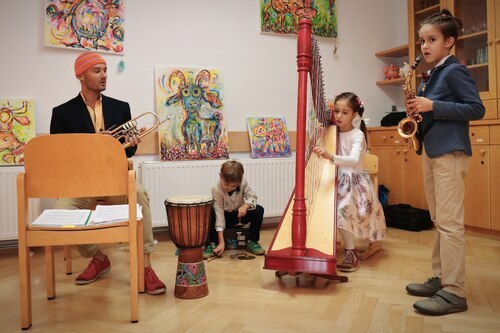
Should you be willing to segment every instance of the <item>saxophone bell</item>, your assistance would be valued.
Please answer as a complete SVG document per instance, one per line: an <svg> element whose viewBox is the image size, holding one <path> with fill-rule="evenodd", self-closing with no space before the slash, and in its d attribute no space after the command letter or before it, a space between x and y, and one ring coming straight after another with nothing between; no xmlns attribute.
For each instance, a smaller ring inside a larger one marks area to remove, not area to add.
<svg viewBox="0 0 500 333"><path fill-rule="evenodd" d="M418 129L418 121L410 117L406 117L398 123L398 134L403 138L409 143L410 147L416 151L419 151L421 147L421 143L416 137Z"/></svg>

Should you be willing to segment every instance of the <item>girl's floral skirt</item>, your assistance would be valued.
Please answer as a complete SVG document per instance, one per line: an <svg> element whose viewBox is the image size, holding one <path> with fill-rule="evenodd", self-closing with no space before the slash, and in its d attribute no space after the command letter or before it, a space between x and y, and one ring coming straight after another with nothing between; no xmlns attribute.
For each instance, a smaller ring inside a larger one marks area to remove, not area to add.
<svg viewBox="0 0 500 333"><path fill-rule="evenodd" d="M339 171L338 186L337 227L345 230L351 233L356 237L374 242L385 238L387 232L386 227L385 219L382 207L375 192L373 184L367 172L356 173L352 172L345 172Z"/></svg>

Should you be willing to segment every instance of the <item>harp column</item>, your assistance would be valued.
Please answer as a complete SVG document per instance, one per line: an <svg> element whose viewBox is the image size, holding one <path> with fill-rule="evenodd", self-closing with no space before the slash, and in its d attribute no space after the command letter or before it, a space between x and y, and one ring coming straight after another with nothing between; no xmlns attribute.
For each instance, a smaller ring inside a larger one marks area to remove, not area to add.
<svg viewBox="0 0 500 333"><path fill-rule="evenodd" d="M306 216L307 212L305 198L305 144L306 122L307 94L307 81L311 66L311 61L312 57L311 50L311 28L312 24L310 19L301 19L299 23L297 54L298 78L298 94L297 117L296 156L296 183L295 194L292 217L292 243L293 255L301 256L306 255Z"/></svg>

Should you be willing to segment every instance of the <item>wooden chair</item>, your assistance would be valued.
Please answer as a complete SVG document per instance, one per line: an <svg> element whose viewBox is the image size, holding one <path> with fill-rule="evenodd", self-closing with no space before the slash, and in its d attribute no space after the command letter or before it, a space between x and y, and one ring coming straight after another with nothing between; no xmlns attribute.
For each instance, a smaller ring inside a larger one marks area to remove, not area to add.
<svg viewBox="0 0 500 333"><path fill-rule="evenodd" d="M131 322L138 322L139 317L138 310L138 247L142 248L142 238L138 239L138 224L136 218L136 185L135 172L128 169L128 162L121 144L110 136L87 134L60 134L37 137L29 141L24 152L25 172L17 175L17 183L20 297L21 313L21 327L24 331L32 326L30 262L30 247L45 247L47 295L48 300L55 298L54 259L53 246L84 244L125 242L129 242L130 280L130 302ZM124 223L70 228L54 227L40 227L31 225L27 222L28 198L92 197L128 195L129 221Z"/></svg>
<svg viewBox="0 0 500 333"><path fill-rule="evenodd" d="M364 167L367 171L371 178L374 186L376 196L378 197L378 156L371 154L366 153L363 163ZM365 260L367 259L376 253L382 250L382 246L377 243L372 243L370 242L368 246L367 250L360 254L361 259Z"/></svg>

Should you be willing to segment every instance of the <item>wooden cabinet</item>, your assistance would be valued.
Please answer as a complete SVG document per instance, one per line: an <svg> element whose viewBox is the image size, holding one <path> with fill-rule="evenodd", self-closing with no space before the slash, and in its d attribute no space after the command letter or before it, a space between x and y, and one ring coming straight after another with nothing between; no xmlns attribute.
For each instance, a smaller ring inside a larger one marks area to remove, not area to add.
<svg viewBox="0 0 500 333"><path fill-rule="evenodd" d="M470 126L470 135L473 155L470 161L469 172L465 178L465 226L474 227L479 230L500 232L500 119L492 121L481 121ZM408 203L415 207L427 209L421 163L421 156L417 155L398 135L396 127L377 127L368 129L370 152L379 157L379 184L383 184L390 189L388 198L389 204Z"/></svg>
<svg viewBox="0 0 500 333"><path fill-rule="evenodd" d="M475 80L483 100L493 99L497 97L496 84L497 79L496 74L495 43L494 45L495 33L495 15L494 0L447 0L447 7L454 15L462 20L463 26L463 33L457 40L453 53L458 59L466 64Z"/></svg>
<svg viewBox="0 0 500 333"><path fill-rule="evenodd" d="M403 202L408 203L414 207L427 209L427 202L426 200L421 160L421 156L417 154L414 150L405 146L403 149Z"/></svg>
<svg viewBox="0 0 500 333"><path fill-rule="evenodd" d="M379 183L387 187L390 191L388 197L388 204L406 203L418 208L427 208L423 183L423 179L421 165L421 157L411 150L406 142L399 135L395 127L388 127L384 128L370 128L369 133L370 153L377 155L379 158L379 171L378 175Z"/></svg>
<svg viewBox="0 0 500 333"><path fill-rule="evenodd" d="M474 145L472 147L473 156L470 161L469 172L465 178L465 200L464 204L465 208L465 225L487 229L491 229L490 218L490 155L488 146Z"/></svg>
<svg viewBox="0 0 500 333"><path fill-rule="evenodd" d="M500 169L500 125L491 125L490 128L490 149L489 153L490 157L489 162L490 160L490 203L491 201L490 209L490 213L491 229L496 231L500 231L500 175L499 177Z"/></svg>
<svg viewBox="0 0 500 333"><path fill-rule="evenodd" d="M403 202L402 185L403 172L402 163L402 147L398 146L380 146L372 145L370 148L370 153L379 157L379 162L378 181L379 185L383 185L391 191L388 194L388 204L395 204Z"/></svg>
<svg viewBox="0 0 500 333"><path fill-rule="evenodd" d="M497 86L497 95L496 93L497 98L500 98L500 0L495 0L494 6L495 12L494 10L495 24L495 34L493 51L494 57L490 61L491 65L496 67L497 83L496 88ZM489 43L494 40L490 37ZM493 60L497 61L493 64Z"/></svg>

